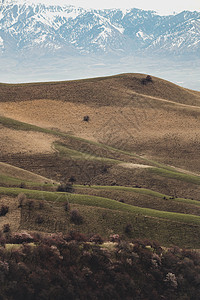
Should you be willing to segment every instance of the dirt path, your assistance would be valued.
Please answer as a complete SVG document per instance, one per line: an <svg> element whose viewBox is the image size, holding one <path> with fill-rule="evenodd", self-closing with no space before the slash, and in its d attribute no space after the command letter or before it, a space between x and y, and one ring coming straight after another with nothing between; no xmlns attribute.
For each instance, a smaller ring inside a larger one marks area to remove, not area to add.
<svg viewBox="0 0 200 300"><path fill-rule="evenodd" d="M128 91L127 93L133 94L141 97L151 99L160 101L173 104L176 105L184 107L186 107L194 109L194 108L196 109L200 109L200 103L199 106L184 104L185 103L180 103L169 100L168 100L161 98L153 96L149 96L149 95L142 94L132 91Z"/></svg>

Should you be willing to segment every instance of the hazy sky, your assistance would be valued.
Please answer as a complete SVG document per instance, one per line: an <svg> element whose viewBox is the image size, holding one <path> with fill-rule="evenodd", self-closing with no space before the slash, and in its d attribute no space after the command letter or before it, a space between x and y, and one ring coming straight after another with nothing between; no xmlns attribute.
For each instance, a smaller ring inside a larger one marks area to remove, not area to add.
<svg viewBox="0 0 200 300"><path fill-rule="evenodd" d="M200 0L163 0L165 1L159 0L103 0L48 0L16 0L16 2L30 2L37 3L35 2L54 4L69 4L82 7L91 8L139 8L149 10L154 10L160 13L165 14L187 10L193 11L194 10L200 11ZM13 2L15 1L8 0L8 2Z"/></svg>

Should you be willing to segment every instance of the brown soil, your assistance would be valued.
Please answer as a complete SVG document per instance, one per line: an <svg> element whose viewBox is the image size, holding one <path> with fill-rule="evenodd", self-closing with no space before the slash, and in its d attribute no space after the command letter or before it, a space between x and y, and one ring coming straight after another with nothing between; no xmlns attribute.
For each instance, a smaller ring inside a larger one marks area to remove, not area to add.
<svg viewBox="0 0 200 300"><path fill-rule="evenodd" d="M200 172L199 158L200 138L200 93L187 90L166 81L153 77L153 82L142 86L141 79L145 76L140 74L125 74L117 76L86 80L66 82L14 85L0 85L0 99L1 105L0 114L18 120L46 128L57 128L62 131L87 139L111 145L121 149L133 151L140 155L160 161L189 171ZM47 147L38 135L39 142L34 139L33 149L28 148L26 137L24 141L25 147L21 145L17 146L23 153L27 152L48 153L52 140L48 137ZM90 117L89 123L82 120L85 114ZM14 153L6 146L8 153Z"/></svg>

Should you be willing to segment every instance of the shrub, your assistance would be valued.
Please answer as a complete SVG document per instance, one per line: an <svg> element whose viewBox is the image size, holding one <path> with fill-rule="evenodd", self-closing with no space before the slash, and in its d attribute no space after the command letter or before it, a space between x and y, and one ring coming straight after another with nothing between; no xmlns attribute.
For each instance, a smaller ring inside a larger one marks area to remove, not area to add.
<svg viewBox="0 0 200 300"><path fill-rule="evenodd" d="M34 208L34 201L30 200L28 200L27 203L28 209L30 210Z"/></svg>
<svg viewBox="0 0 200 300"><path fill-rule="evenodd" d="M69 182L73 184L75 181L76 183L76 178L73 176L72 176L69 178Z"/></svg>
<svg viewBox="0 0 200 300"><path fill-rule="evenodd" d="M26 188L26 184L23 182L21 182L19 187L25 189Z"/></svg>
<svg viewBox="0 0 200 300"><path fill-rule="evenodd" d="M111 182L111 186L116 186L117 185L116 180L113 180L113 182Z"/></svg>
<svg viewBox="0 0 200 300"><path fill-rule="evenodd" d="M165 299L176 300L191 299L195 300L200 299L199 272L200 256L197 251L182 250L178 248L162 248L154 242L146 240L146 241L121 242L116 245L109 243L103 247L86 242L87 238L79 232L72 231L66 237L61 234L47 234L39 236L37 232L30 236L28 233L6 234L0 235L0 244L4 245L14 241L13 238L18 242L23 241L23 246L11 248L9 244L6 248L1 247L0 252L0 284L1 294L0 299L97 299L151 299L156 300ZM25 244L30 242L31 236L38 241L36 246ZM160 252L155 251L155 247L160 249Z"/></svg>
<svg viewBox="0 0 200 300"><path fill-rule="evenodd" d="M69 211L70 209L70 204L71 203L68 202L64 203L64 207L65 211Z"/></svg>
<svg viewBox="0 0 200 300"><path fill-rule="evenodd" d="M5 205L2 205L0 209L0 216L4 216L8 213L9 209L9 207Z"/></svg>
<svg viewBox="0 0 200 300"><path fill-rule="evenodd" d="M26 199L26 195L24 193L20 193L17 198L17 199L19 203L18 208L21 208L22 207L24 202Z"/></svg>
<svg viewBox="0 0 200 300"><path fill-rule="evenodd" d="M58 192L64 192L73 193L74 191L74 189L71 183L69 184L60 184L57 189Z"/></svg>
<svg viewBox="0 0 200 300"><path fill-rule="evenodd" d="M107 173L108 171L108 169L105 165L102 170L102 173Z"/></svg>
<svg viewBox="0 0 200 300"><path fill-rule="evenodd" d="M22 233L17 233L13 234L13 235L10 240L11 243L16 244L29 243L34 241L33 237L28 233L26 232L20 232Z"/></svg>
<svg viewBox="0 0 200 300"><path fill-rule="evenodd" d="M40 215L37 215L35 221L35 223L40 224L42 224L44 222L44 218Z"/></svg>
<svg viewBox="0 0 200 300"><path fill-rule="evenodd" d="M126 231L124 232L128 235L132 233L132 229L133 229L131 224L127 224L124 231Z"/></svg>
<svg viewBox="0 0 200 300"><path fill-rule="evenodd" d="M11 231L10 226L10 224L4 224L3 229L4 234L5 233L9 233Z"/></svg>
<svg viewBox="0 0 200 300"><path fill-rule="evenodd" d="M96 244L102 244L103 243L103 239L102 238L99 234L96 234L92 236L89 240L90 242L94 242Z"/></svg>
<svg viewBox="0 0 200 300"><path fill-rule="evenodd" d="M87 235L85 235L82 233L72 230L71 230L68 235L65 236L64 239L69 242L70 241L74 240L80 242L86 242L88 240L86 236Z"/></svg>
<svg viewBox="0 0 200 300"><path fill-rule="evenodd" d="M87 114L85 117L84 115L83 121L88 122L89 120L89 116Z"/></svg>
<svg viewBox="0 0 200 300"><path fill-rule="evenodd" d="M39 202L39 209L43 209L44 207L44 203L43 202Z"/></svg>
<svg viewBox="0 0 200 300"><path fill-rule="evenodd" d="M141 188L141 186L137 185L135 185L135 188Z"/></svg>
<svg viewBox="0 0 200 300"><path fill-rule="evenodd" d="M152 77L149 75L146 76L146 81L149 82L153 82Z"/></svg>
<svg viewBox="0 0 200 300"><path fill-rule="evenodd" d="M144 77L141 81L142 84L145 85L149 83L149 82L153 82L152 77L149 75L147 75L145 79Z"/></svg>
<svg viewBox="0 0 200 300"><path fill-rule="evenodd" d="M83 223L83 218L78 210L75 209L71 211L71 214L70 221L77 225L79 225Z"/></svg>
<svg viewBox="0 0 200 300"><path fill-rule="evenodd" d="M114 235L110 235L110 242L119 242L120 241L120 237L119 234L112 234Z"/></svg>

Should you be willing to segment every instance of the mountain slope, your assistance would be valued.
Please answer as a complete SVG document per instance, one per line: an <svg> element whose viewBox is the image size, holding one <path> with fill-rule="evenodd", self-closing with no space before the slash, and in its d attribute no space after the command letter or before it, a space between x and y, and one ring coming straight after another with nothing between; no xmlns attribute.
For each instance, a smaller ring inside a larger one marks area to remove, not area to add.
<svg viewBox="0 0 200 300"><path fill-rule="evenodd" d="M200 45L200 35L199 31L200 13L196 12L183 12L176 15L164 16L160 16L152 11L144 11L139 9L123 10L118 9L96 10L78 8L71 6L62 6L38 4L19 4L17 2L12 4L6 3L0 6L0 49L2 53L7 54L15 52L25 55L30 52L34 54L39 48L43 54L56 53L60 53L65 54L74 52L78 54L88 53L111 54L123 55L125 54L146 52L150 53L175 54L193 54L199 57L198 53Z"/></svg>

